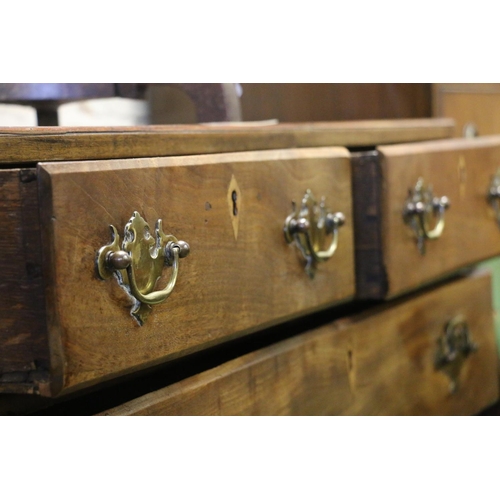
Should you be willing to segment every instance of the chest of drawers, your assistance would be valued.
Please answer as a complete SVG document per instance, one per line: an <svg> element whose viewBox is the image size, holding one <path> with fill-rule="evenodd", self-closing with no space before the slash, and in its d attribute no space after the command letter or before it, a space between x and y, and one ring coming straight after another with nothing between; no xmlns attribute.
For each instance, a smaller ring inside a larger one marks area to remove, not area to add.
<svg viewBox="0 0 500 500"><path fill-rule="evenodd" d="M497 252L496 233L483 239L494 244L453 260L445 256L458 240L449 241L443 254L424 256L439 264L422 264L418 278L397 285L404 262L387 265L387 245L376 249L386 281L376 281L379 293L366 292L363 283L363 236L362 217L378 221L373 234L387 235L385 219L377 213L362 213L356 157L383 156L382 169L400 172L398 147L408 152L410 165L420 146L388 146L413 141L433 140L430 149L452 133L452 124L446 120L412 121L285 125L262 127L146 127L142 129L26 130L0 132L0 143L4 146L1 171L4 200L2 215L8 233L2 251L6 278L0 290L5 321L1 334L0 390L5 393L32 393L53 397L87 388L189 355L269 327L361 298L385 298L413 289ZM416 248L415 237L403 222L404 248L396 251L407 256ZM384 210L400 220L405 199ZM446 219L445 236L465 212L457 210L456 219ZM425 165L408 174L408 181L427 173ZM445 149L457 151L468 147L446 142ZM492 154L482 176L487 178L496 153ZM373 184L369 191L379 197L381 187ZM484 217L491 223L493 211L486 207Z"/></svg>

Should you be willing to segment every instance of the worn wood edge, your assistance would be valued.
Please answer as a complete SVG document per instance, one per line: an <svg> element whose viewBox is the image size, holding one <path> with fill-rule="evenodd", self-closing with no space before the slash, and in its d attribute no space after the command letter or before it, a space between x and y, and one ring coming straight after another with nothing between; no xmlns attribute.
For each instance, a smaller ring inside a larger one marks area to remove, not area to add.
<svg viewBox="0 0 500 500"><path fill-rule="evenodd" d="M433 83L432 86L434 90L445 93L476 93L480 94L483 93L500 93L500 84L496 83Z"/></svg>
<svg viewBox="0 0 500 500"><path fill-rule="evenodd" d="M51 381L50 397L69 395L122 377L141 373L172 361L178 360L189 355L199 353L207 349L218 346L222 346L226 343L259 331L275 327L284 323L298 319L302 317L321 312L328 309L340 307L352 301L356 297L353 295L332 303L328 303L291 314L244 329L224 337L223 341L217 339L193 346L180 351L147 361L140 365L135 365L116 372L73 385L64 388L64 372L60 369L63 367L62 363L58 363L56 375L57 379ZM49 336L53 336L55 341L54 352L56 356L59 351L59 359L64 359L62 352L62 346L59 341L60 336L59 331L60 331L58 323ZM57 317L53 321L57 323Z"/></svg>
<svg viewBox="0 0 500 500"><path fill-rule="evenodd" d="M102 133L137 133L141 134L162 132L166 133L178 131L188 134L194 132L212 133L216 134L222 130L245 132L245 126L250 132L255 133L255 128L265 127L262 133L267 133L271 130L344 130L370 129L378 128L382 130L419 129L431 128L436 129L453 127L454 121L450 118L414 118L410 119L353 120L318 122L310 122L276 123L272 121L266 122L221 122L206 124L174 125L176 124L160 125L93 127L52 127L48 126L32 127L0 127L0 136L30 135L35 136L56 135Z"/></svg>
<svg viewBox="0 0 500 500"><path fill-rule="evenodd" d="M317 331L310 331L293 338L282 341L268 347L256 351L239 358L232 360L217 367L181 381L154 392L150 393L124 404L96 415L97 416L132 416L146 409L155 404L186 393L186 391L193 391L218 379L222 379L226 376L236 371L250 370L251 367L273 358L277 355L299 348L311 338L322 335L325 335L324 331L326 327L322 327Z"/></svg>
<svg viewBox="0 0 500 500"><path fill-rule="evenodd" d="M0 394L27 394L48 397L51 393L49 373L45 370L38 370L34 369L29 371L9 373L0 378Z"/></svg>
<svg viewBox="0 0 500 500"><path fill-rule="evenodd" d="M453 138L441 140L429 141L425 141L409 144L404 144L382 145L376 148L382 155L401 156L411 154L453 151L500 146L500 135L490 135L471 138Z"/></svg>
<svg viewBox="0 0 500 500"><path fill-rule="evenodd" d="M382 299L386 301L391 301L403 298L414 293L418 293L423 290L437 286L444 282L457 278L462 278L466 276L476 275L476 266L486 261L498 256L498 254L493 254L486 257L479 262L475 261L472 261L461 266L460 267L440 274L431 279L423 281L416 286L411 286L391 293L390 288Z"/></svg>
<svg viewBox="0 0 500 500"><path fill-rule="evenodd" d="M219 164L227 162L236 163L244 163L262 161L270 161L329 158L344 158L350 160L351 156L346 148L337 146L326 147L278 149L243 152L229 152L189 156L180 156L170 157L117 159L104 162L86 161L48 162L40 162L40 166L49 174L54 175L85 171L110 171L131 169L136 170L154 167L185 167L190 166Z"/></svg>
<svg viewBox="0 0 500 500"><path fill-rule="evenodd" d="M189 356L136 372L72 393L52 398L27 395L4 394L0 396L0 414L22 415L27 414L38 416L46 415L53 416L90 416L118 406L198 374L220 366L225 363L277 343L283 340L292 338L309 330L316 329L335 320L365 311L367 307L374 309L374 304L363 304L350 300L340 306L335 306L311 315L297 317L289 322L273 326L233 340L219 344L210 349L204 349Z"/></svg>
<svg viewBox="0 0 500 500"><path fill-rule="evenodd" d="M38 257L32 257L36 264L37 258L40 259L39 264L41 273L41 231L39 213L38 190L36 173L36 168L20 169L21 194L23 199L23 230L26 234L29 226L30 242L24 240L24 251ZM50 395L50 379L48 362L49 352L46 334L46 312L43 308L43 316L39 318L40 329L39 333L43 340L44 349L43 355L34 359L34 368L27 373L27 380L33 384L34 390L34 394L45 396ZM39 290L41 293L39 297L44 307L45 305L43 300L44 286L43 275L41 281ZM32 224L28 224L31 218L36 221L36 229ZM31 298L34 302L37 298L37 295L32 294ZM25 208L25 203L28 203L29 208Z"/></svg>
<svg viewBox="0 0 500 500"><path fill-rule="evenodd" d="M7 219L4 228L4 239L0 248L3 270L2 274L3 284L1 293L3 320L1 327L2 359L0 363L0 393L11 393L46 394L48 374L48 348L46 344L45 323L45 307L41 274L40 235L38 212L38 195L35 168L19 168L19 165L11 165L11 169L0 171L0 180L1 190L5 197L0 204L0 213Z"/></svg>
<svg viewBox="0 0 500 500"><path fill-rule="evenodd" d="M55 267L53 263L55 250L52 246L53 238L53 228L51 216L52 210L52 188L51 177L43 167L39 166L37 170L37 174L39 182L39 200L41 228L41 239L42 241L41 250L43 258L43 273L46 302L47 320L47 331L49 347L50 363L50 385L48 389L48 394L42 394L48 396L53 396L58 394L64 385L64 358L62 341L63 333L57 320L58 314L56 308L57 301L56 296L57 291L51 285L49 277L55 275L56 271ZM51 222L43 224L47 220Z"/></svg>
<svg viewBox="0 0 500 500"><path fill-rule="evenodd" d="M441 283L454 278L462 278L475 273L475 265L480 264L480 262L476 262L474 261L459 268L444 272L431 279L423 281L416 286L409 287L392 292L390 290L390 286L386 294L382 299L386 301L392 301L409 295L417 291L417 293L430 287L437 286ZM486 257L486 261L492 257Z"/></svg>
<svg viewBox="0 0 500 500"><path fill-rule="evenodd" d="M0 163L101 159L165 156L258 150L280 149L294 147L340 146L348 147L439 139L453 136L454 121L443 117L427 119L330 122L268 125L264 126L220 126L214 127L209 125L128 127L110 128L62 128L53 127L0 129L0 147L2 151Z"/></svg>
<svg viewBox="0 0 500 500"><path fill-rule="evenodd" d="M304 147L327 145L336 145L348 147L372 147L377 144L390 144L443 139L452 137L455 129L455 123L452 119L444 118L435 118L431 119L402 120L343 122L357 125L351 130L344 130L340 129L336 131L336 136L332 138L332 131L319 131L309 135L296 133L297 146ZM436 122L432 120L445 120L442 122Z"/></svg>
<svg viewBox="0 0 500 500"><path fill-rule="evenodd" d="M356 291L356 299L383 299L388 291L387 275L383 259L381 240L381 192L382 174L379 162L379 155L377 150L363 153L351 153L352 161L351 160L353 187L353 206L355 251Z"/></svg>
<svg viewBox="0 0 500 500"><path fill-rule="evenodd" d="M464 278L457 278L447 283L422 293L417 293L408 298L397 300L390 304L383 304L350 317L342 318L334 322L277 343L228 362L217 367L140 397L116 407L97 414L96 416L132 416L144 413L156 405L168 404L168 401L180 396L187 397L197 389L240 372L248 371L251 376L252 367L292 351L303 349L306 344L320 338L331 339L338 332L389 310L404 306L410 300L429 295L448 289L458 282L464 281ZM478 412L494 404L499 398L499 380L495 378L493 390L494 396L478 410ZM483 269L469 274L468 278L488 280L491 285L491 273L487 270ZM500 365L497 358L496 363L496 371L500 370ZM491 286L490 285L489 291L491 303Z"/></svg>

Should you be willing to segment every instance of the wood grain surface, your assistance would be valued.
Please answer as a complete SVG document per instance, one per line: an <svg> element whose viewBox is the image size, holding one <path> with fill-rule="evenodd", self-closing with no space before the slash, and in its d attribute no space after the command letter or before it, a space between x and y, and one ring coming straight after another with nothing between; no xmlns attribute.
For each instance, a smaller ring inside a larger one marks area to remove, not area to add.
<svg viewBox="0 0 500 500"><path fill-rule="evenodd" d="M42 164L39 171L42 236L47 296L53 392L90 384L197 350L248 332L349 299L354 295L354 276L350 164L348 151L342 148L312 148L171 158ZM181 261L178 280L172 295L162 304L155 306L145 325L140 327L130 315L130 300L114 279L100 281L93 267L97 250L110 241L109 224L115 225L120 233L136 209L153 226L158 218L162 218L164 231L188 242L191 247L191 254ZM338 250L329 261L318 265L318 272L313 280L306 275L303 261L296 248L286 244L283 232L284 219L292 212L292 199L299 203L306 189L311 189L317 197L326 196L326 204L333 211L342 211L347 222L340 230ZM234 211L227 194L234 189L234 181L238 187L238 231L234 226Z"/></svg>
<svg viewBox="0 0 500 500"><path fill-rule="evenodd" d="M498 400L497 356L492 318L490 277L485 275L456 281L407 301L398 301L394 307L386 307L376 314L363 315L342 320L245 356L105 412L101 415L395 415L472 415ZM465 315L478 350L466 359L459 373L459 389L454 393L450 392L448 376L434 367L438 339L442 334L446 323L457 314Z"/></svg>
<svg viewBox="0 0 500 500"><path fill-rule="evenodd" d="M34 168L26 169L13 168L0 172L0 223L3 229L3 235L0 239L0 319L0 392L34 392L38 386L44 386L42 379L47 379L48 359L48 345L46 332L45 302L43 293L40 230L38 217L37 186Z"/></svg>
<svg viewBox="0 0 500 500"><path fill-rule="evenodd" d="M353 208L355 243L356 289L356 298L361 299L382 299L386 296L388 287L382 247L382 175L380 163L380 153L373 151L351 153L351 162L353 186Z"/></svg>
<svg viewBox="0 0 500 500"><path fill-rule="evenodd" d="M0 163L102 159L184 155L210 153L277 149L295 147L340 146L365 146L446 138L453 134L454 122L449 119L410 119L406 120L379 120L269 125L254 126L250 123L241 122L207 125L164 125L133 127L110 127L72 128L60 127L0 128Z"/></svg>
<svg viewBox="0 0 500 500"><path fill-rule="evenodd" d="M381 156L382 180L382 226L384 263L388 282L388 296L394 296L436 279L457 269L500 254L500 232L493 209L486 198L492 178L500 165L500 135L475 139L454 139L441 141L423 142L418 144L385 146L377 148ZM426 255L421 255L418 251L414 234L403 220L403 209L410 188L414 188L419 177L423 178L426 185L433 185L434 196L449 196L450 206L445 215L445 227L440 239L426 241Z"/></svg>
<svg viewBox="0 0 500 500"><path fill-rule="evenodd" d="M433 114L436 116L452 118L456 121L455 136L463 136L465 126L472 123L480 136L500 133L500 84L433 84L432 88L433 96Z"/></svg>
<svg viewBox="0 0 500 500"><path fill-rule="evenodd" d="M431 117L431 85L423 83L416 84L408 83L242 83L243 93L241 97L242 112L244 120L260 120L273 118L286 122L322 121L329 120L352 120Z"/></svg>

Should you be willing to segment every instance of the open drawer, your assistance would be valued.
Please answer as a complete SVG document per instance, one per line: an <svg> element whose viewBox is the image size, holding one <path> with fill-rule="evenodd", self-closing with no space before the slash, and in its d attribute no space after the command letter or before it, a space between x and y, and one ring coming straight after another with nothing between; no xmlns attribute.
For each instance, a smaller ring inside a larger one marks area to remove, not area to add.
<svg viewBox="0 0 500 500"><path fill-rule="evenodd" d="M354 269L350 163L348 150L332 147L147 159L42 163L38 173L43 270L47 319L46 334L51 352L47 361L49 380L32 390L53 395L79 388L172 359L258 329L350 299L354 294Z"/></svg>
<svg viewBox="0 0 500 500"><path fill-rule="evenodd" d="M379 147L373 152L353 154L353 181L356 236L357 295L360 298L387 298L396 296L438 279L459 269L500 254L500 170L500 135L473 139L454 139Z"/></svg>

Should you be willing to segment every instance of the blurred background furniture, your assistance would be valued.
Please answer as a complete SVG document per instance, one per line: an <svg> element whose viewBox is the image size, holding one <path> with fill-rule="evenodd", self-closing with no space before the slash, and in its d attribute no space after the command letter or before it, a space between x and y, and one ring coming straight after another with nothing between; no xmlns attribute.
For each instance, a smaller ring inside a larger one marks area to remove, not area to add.
<svg viewBox="0 0 500 500"><path fill-rule="evenodd" d="M59 113L60 106L68 102L81 101L92 99L116 98L141 99L151 98L158 101L166 89L172 89L185 95L192 104L196 121L200 122L237 121L241 119L241 112L236 88L234 84L212 83L203 84L191 83L173 83L159 84L160 91L153 91L152 98L149 93L154 84L137 83L0 83L0 102L14 104L21 104L31 106L36 109L38 126L54 126L60 124Z"/></svg>
<svg viewBox="0 0 500 500"><path fill-rule="evenodd" d="M477 84L435 83L433 87L433 115L437 117L450 117L456 121L455 136L467 136L488 135L500 133L500 83Z"/></svg>
<svg viewBox="0 0 500 500"><path fill-rule="evenodd" d="M405 118L422 118L431 116L431 85L390 83L378 84L293 83L193 84L103 84L97 83L75 84L32 83L28 84L0 84L0 103L11 104L23 104L26 109L20 109L26 115L29 106L36 110L37 117L27 117L21 125L61 125L65 126L94 125L112 126L154 124L182 124L225 121L257 121L273 119L283 122L297 122ZM10 118L5 118L0 124L8 126ZM3 105L3 113L9 107Z"/></svg>
<svg viewBox="0 0 500 500"><path fill-rule="evenodd" d="M283 122L295 122L407 118L423 118L431 116L431 84L385 83L241 83L242 93L241 100L243 120L264 120L273 118Z"/></svg>

